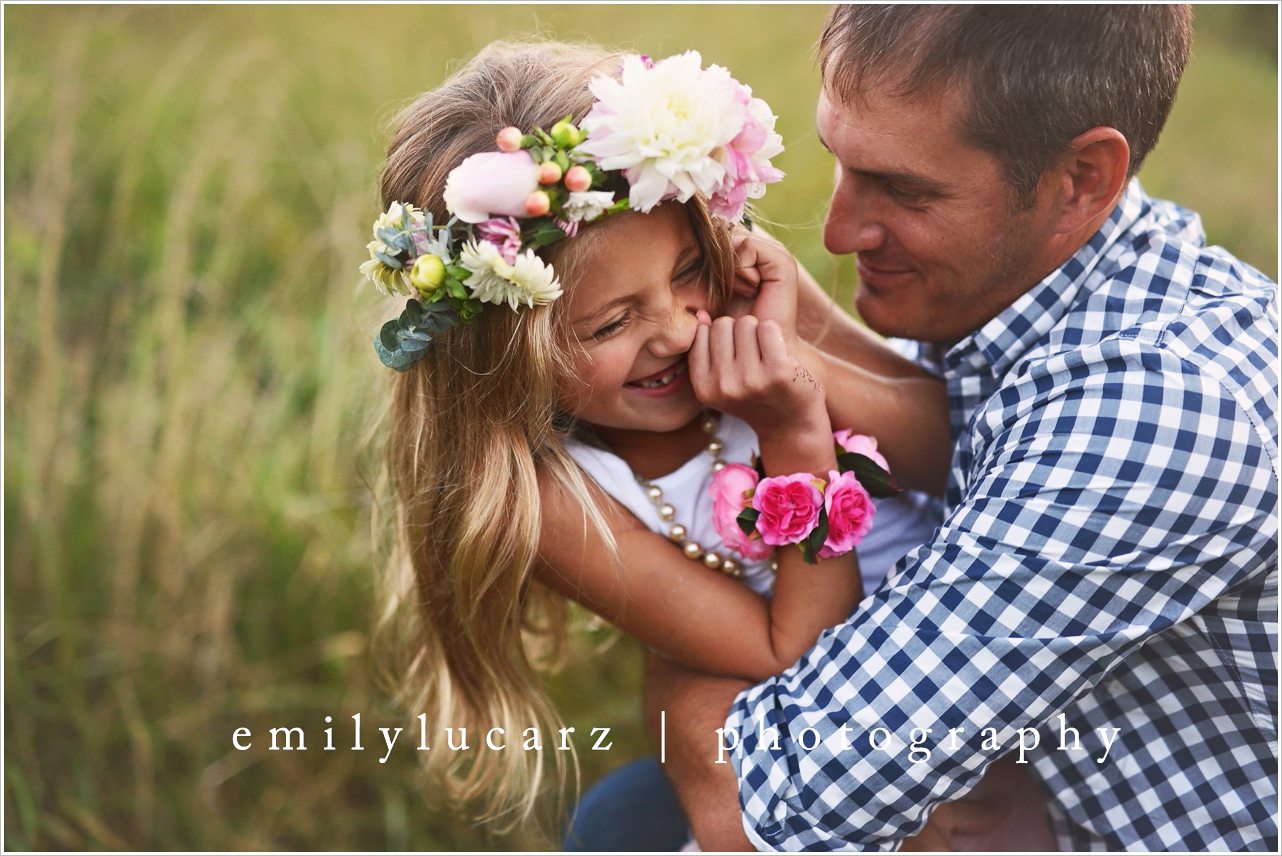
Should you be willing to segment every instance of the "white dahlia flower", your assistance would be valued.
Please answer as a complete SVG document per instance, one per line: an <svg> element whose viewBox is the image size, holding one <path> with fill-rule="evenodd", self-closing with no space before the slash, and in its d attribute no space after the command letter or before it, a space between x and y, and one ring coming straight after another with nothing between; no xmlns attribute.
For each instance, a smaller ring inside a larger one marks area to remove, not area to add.
<svg viewBox="0 0 1282 856"><path fill-rule="evenodd" d="M598 76L589 86L597 101L581 125L589 136L579 149L594 158L603 170L624 170L631 188L629 199L632 209L647 212L665 198L675 197L684 203L696 193L709 195L722 183L726 170L718 155L738 134L743 124L743 105L737 97L741 87L724 68L714 65L704 70L699 52L689 51L651 64L639 56L626 56L620 77Z"/></svg>

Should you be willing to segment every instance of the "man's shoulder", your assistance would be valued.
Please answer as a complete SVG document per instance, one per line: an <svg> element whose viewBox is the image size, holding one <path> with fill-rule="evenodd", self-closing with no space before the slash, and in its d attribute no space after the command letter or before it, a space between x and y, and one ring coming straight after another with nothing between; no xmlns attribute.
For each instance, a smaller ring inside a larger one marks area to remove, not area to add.
<svg viewBox="0 0 1282 856"><path fill-rule="evenodd" d="M1134 369L1137 359L1146 371L1156 372L1155 384L1164 372L1196 373L1224 386L1245 408L1273 410L1269 400L1278 394L1278 286L1265 275L1219 246L1205 246L1195 214L1156 199L1151 210L1102 253L1078 300L1042 342L1026 354L1020 368L1023 372L1041 366L1096 360L1098 372L1116 371L1119 365ZM1136 359L1119 361L1104 355L1132 354ZM1164 359L1143 359L1144 353L1160 353Z"/></svg>
<svg viewBox="0 0 1282 856"><path fill-rule="evenodd" d="M1206 246L1199 218L1192 211L1162 200L1152 200L1141 215L1101 254L1082 291L1082 297L1058 327L1094 333L1079 338L1081 344L1114 336L1134 338L1174 349L1205 347L1200 337L1214 337L1214 322L1236 317L1234 324L1277 329L1277 285L1261 272L1219 246Z"/></svg>

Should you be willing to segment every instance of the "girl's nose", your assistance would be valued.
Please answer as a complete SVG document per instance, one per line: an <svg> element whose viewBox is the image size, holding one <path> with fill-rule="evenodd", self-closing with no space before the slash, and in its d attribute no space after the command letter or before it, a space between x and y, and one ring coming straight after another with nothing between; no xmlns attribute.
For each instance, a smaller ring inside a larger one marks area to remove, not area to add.
<svg viewBox="0 0 1282 856"><path fill-rule="evenodd" d="M656 356L667 358L687 352L692 347L698 324L696 314L706 301L694 300L678 300L673 302L673 310L664 326L652 340L651 347Z"/></svg>

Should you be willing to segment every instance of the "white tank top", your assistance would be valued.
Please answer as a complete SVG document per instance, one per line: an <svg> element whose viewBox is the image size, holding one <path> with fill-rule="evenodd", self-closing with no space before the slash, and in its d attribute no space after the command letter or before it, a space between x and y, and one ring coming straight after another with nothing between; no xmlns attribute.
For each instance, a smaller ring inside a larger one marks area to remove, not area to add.
<svg viewBox="0 0 1282 856"><path fill-rule="evenodd" d="M567 451L594 481L652 531L665 536L674 522L687 526L688 536L706 548L739 560L744 572L743 581L756 592L769 597L774 582L768 559L754 562L726 549L713 526L712 501L708 491L712 480L712 457L703 451L670 473L649 481L663 490L664 499L677 510L674 521L663 521L627 463L613 453L569 437L564 441ZM942 519L942 502L919 492L906 491L894 497L875 500L874 526L856 549L866 596L873 593L882 583L893 564L909 550L929 540ZM749 463L758 450L757 436L748 424L729 414L723 414L716 434L726 445L720 456L729 463Z"/></svg>

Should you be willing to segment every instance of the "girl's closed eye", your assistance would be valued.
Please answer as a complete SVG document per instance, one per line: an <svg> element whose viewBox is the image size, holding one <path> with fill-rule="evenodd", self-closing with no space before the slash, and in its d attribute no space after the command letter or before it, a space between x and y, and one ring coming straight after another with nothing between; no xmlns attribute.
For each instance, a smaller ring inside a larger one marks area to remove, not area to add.
<svg viewBox="0 0 1282 856"><path fill-rule="evenodd" d="M603 340L616 333L628 324L631 319L631 313L625 311L620 317L610 322L592 333L591 338L595 341Z"/></svg>
<svg viewBox="0 0 1282 856"><path fill-rule="evenodd" d="M692 262L679 272L676 278L676 282L683 284L698 276L703 271L704 265L704 260L702 256L698 256Z"/></svg>

